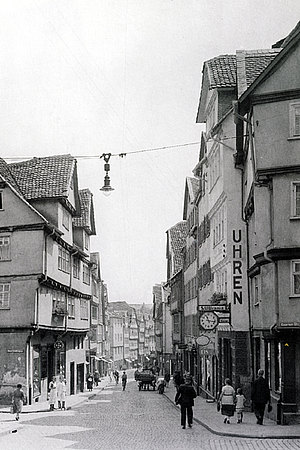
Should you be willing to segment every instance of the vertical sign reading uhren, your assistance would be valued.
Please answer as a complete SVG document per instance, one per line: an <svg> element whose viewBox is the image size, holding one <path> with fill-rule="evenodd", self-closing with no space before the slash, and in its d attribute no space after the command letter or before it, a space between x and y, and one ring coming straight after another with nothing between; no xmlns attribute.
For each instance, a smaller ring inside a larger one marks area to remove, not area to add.
<svg viewBox="0 0 300 450"><path fill-rule="evenodd" d="M232 270L233 278L233 303L236 304L238 303L241 304L243 303L243 291L242 287L243 271L243 264L242 259L243 255L242 240L242 233L241 229L237 230L233 230L233 235L232 262L233 266Z"/></svg>

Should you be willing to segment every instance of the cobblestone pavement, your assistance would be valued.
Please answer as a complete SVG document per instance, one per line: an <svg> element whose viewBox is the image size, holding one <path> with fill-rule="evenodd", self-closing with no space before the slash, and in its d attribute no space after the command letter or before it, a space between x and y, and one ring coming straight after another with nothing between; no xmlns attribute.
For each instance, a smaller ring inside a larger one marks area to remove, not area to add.
<svg viewBox="0 0 300 450"><path fill-rule="evenodd" d="M260 449L267 450L300 449L300 439L248 439L216 436L195 422L192 429L180 429L180 412L163 396L156 391L138 391L136 382L129 382L125 391L121 391L121 386L110 385L103 391L96 392L94 397L71 410L66 412L40 413L21 416L22 426L17 433L0 437L0 448L6 450L16 449L21 450L38 450L42 449L53 450L69 449L120 450L178 450L247 450Z"/></svg>

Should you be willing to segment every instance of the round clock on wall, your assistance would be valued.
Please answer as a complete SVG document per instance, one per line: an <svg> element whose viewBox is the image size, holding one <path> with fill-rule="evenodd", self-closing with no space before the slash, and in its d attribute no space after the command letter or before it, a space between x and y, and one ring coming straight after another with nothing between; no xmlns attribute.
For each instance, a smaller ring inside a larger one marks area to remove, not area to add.
<svg viewBox="0 0 300 450"><path fill-rule="evenodd" d="M216 313L212 311L205 311L200 315L199 322L200 327L206 330L211 330L215 329L219 322L219 319Z"/></svg>

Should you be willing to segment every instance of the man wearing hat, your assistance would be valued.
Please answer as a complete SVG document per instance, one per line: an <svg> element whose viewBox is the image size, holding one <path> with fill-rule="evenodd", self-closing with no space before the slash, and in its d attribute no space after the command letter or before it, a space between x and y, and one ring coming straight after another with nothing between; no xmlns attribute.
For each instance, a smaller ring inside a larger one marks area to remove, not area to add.
<svg viewBox="0 0 300 450"><path fill-rule="evenodd" d="M176 405L180 404L181 410L181 425L184 430L186 427L186 415L187 417L188 425L191 429L193 421L193 413L194 399L197 396L195 390L192 385L192 378L189 374L185 379L185 383L180 385L175 397L175 403Z"/></svg>

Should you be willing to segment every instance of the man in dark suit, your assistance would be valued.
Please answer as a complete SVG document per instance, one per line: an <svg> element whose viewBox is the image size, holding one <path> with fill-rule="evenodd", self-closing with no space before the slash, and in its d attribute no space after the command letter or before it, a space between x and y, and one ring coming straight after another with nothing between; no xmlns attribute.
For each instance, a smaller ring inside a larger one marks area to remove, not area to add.
<svg viewBox="0 0 300 450"><path fill-rule="evenodd" d="M263 420L265 409L266 404L270 402L270 391L268 383L263 376L264 376L264 370L260 369L258 371L258 375L257 379L253 382L251 395L251 399L253 403L254 411L255 415L257 419L257 424L263 425Z"/></svg>
<svg viewBox="0 0 300 450"><path fill-rule="evenodd" d="M185 380L185 383L180 385L177 392L175 397L175 401L176 405L180 403L181 409L181 425L184 430L186 427L186 415L188 420L188 425L191 429L193 421L193 413L194 399L197 395L192 385L192 378L188 375Z"/></svg>

